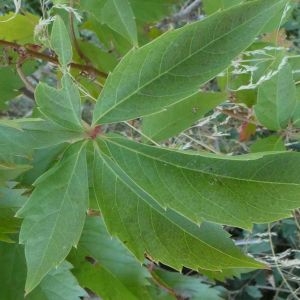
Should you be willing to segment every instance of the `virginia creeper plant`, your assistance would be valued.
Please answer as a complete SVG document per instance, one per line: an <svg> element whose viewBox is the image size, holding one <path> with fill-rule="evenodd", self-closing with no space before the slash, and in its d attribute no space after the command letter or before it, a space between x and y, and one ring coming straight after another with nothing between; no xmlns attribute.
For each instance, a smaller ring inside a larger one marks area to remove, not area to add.
<svg viewBox="0 0 300 300"><path fill-rule="evenodd" d="M286 0L229 1L225 7L213 6L218 1L202 1L207 15L204 19L163 33L153 26L180 1L102 0L54 1L52 6L42 1L42 19L27 11L5 14L0 19L0 45L3 56L0 71L0 106L17 95L22 85L34 95L36 107L30 117L11 120L0 118L0 267L0 299L78 299L87 295L88 291L104 299L177 299L181 296L190 299L222 299L221 293L200 280L167 270L171 268L180 271L185 267L211 279L224 280L258 268L269 268L266 263L254 259L235 246L222 224L250 230L254 223L266 223L290 216L292 211L300 206L299 153L277 150L283 135L287 138L300 123L298 56L293 55L276 40L262 40L265 33L278 32L288 14L290 2ZM203 152L181 151L161 146L161 142L183 131L232 95L239 101L253 109L252 121L279 134L260 148L259 152L237 156L219 155ZM128 122L139 119L140 139L134 139L106 130L113 123ZM27 76L50 65L55 67L55 83L47 78L34 86ZM82 109L87 101L94 105L91 119L82 119ZM208 92L202 87L213 79L218 82L218 91Z"/></svg>

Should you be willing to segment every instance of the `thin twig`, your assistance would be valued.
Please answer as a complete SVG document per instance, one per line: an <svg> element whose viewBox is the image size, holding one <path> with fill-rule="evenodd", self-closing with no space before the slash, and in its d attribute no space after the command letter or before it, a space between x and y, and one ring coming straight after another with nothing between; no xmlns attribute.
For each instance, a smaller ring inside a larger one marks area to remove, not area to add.
<svg viewBox="0 0 300 300"><path fill-rule="evenodd" d="M26 56L24 60L35 59L39 59L50 62L56 65L59 65L59 61L58 61L57 57L48 55L44 53L33 50L29 45L21 45L14 42L9 42L4 40L0 40L0 46L4 46L9 47L13 49L18 53L22 52L24 56ZM84 65L72 62L69 66L87 73L94 74L98 76L106 78L109 75L104 72L103 72L92 66L88 65Z"/></svg>
<svg viewBox="0 0 300 300"><path fill-rule="evenodd" d="M23 63L21 59L19 59L16 64L16 70L26 89L33 94L34 94L35 88L31 83L26 76L23 71L22 66Z"/></svg>
<svg viewBox="0 0 300 300"><path fill-rule="evenodd" d="M212 153L219 154L223 154L219 152L208 145L207 145L204 143L200 141L195 139L184 133L181 134L181 135L189 139L197 144L201 146L207 150L211 151Z"/></svg>
<svg viewBox="0 0 300 300"><path fill-rule="evenodd" d="M143 137L152 143L157 146L161 146L160 145L149 137L139 130L130 124L130 123L126 121L122 122L138 133Z"/></svg>

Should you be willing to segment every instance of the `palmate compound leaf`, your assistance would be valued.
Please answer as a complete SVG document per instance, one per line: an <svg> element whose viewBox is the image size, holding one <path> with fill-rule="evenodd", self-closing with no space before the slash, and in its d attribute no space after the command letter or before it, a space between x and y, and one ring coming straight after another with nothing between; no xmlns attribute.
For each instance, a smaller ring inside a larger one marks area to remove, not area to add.
<svg viewBox="0 0 300 300"><path fill-rule="evenodd" d="M27 293L37 286L46 274L53 268L59 265L67 255L73 246L76 246L81 234L85 219L85 215L88 205L88 193L87 172L85 142L72 144L68 149L67 149L61 161L38 179L34 184L36 187L26 204L18 212L18 216L24 218L21 229L20 236L20 242L25 244L25 253L28 271L25 289Z"/></svg>
<svg viewBox="0 0 300 300"><path fill-rule="evenodd" d="M283 8L286 2L285 0L273 1L258 0L249 2L215 14L202 21L196 22L174 31L168 32L150 43L138 49L134 49L128 53L110 75L96 105L93 118L93 123L106 123L127 120L161 111L167 106L180 101L196 93L201 85L214 77L229 65L232 59L249 46L264 25L277 13Z"/></svg>
<svg viewBox="0 0 300 300"><path fill-rule="evenodd" d="M171 209L163 209L157 202L155 191L152 186L150 191L145 189L135 180L131 178L130 170L124 170L116 161L105 154L100 148L111 151L107 141L107 147L99 142L95 147L95 152L93 165L94 171L94 189L95 197L109 231L113 236L117 236L142 261L145 253L153 258L179 270L184 266L194 269L201 269L220 272L237 268L259 268L263 265L246 256L235 247L227 234L222 231L220 226L212 223L203 223L199 226ZM146 170L141 167L136 175L148 180L147 174L157 176L152 169ZM191 201L186 201L188 194L181 198L183 206L188 206ZM168 193L173 196L163 182L162 184L164 197ZM178 189L182 189L177 180L171 184ZM139 162L133 162L129 154L128 160L139 166ZM173 171L169 164L169 173ZM157 190L162 188L156 186Z"/></svg>
<svg viewBox="0 0 300 300"><path fill-rule="evenodd" d="M87 217L85 225L77 249L72 251L69 258L74 266L73 272L82 286L92 290L95 294L104 299L124 299L129 300L150 299L147 288L150 284L149 280L151 276L147 270L129 251L119 240L111 237L108 233L102 218L98 217ZM92 258L89 261L86 257Z"/></svg>
<svg viewBox="0 0 300 300"><path fill-rule="evenodd" d="M200 223L204 221L208 221L250 229L253 223L265 223L291 216L291 210L300 206L300 180L298 174L298 161L300 164L300 155L296 153L282 153L256 154L234 157L182 152L148 146L117 137L102 138L100 146L110 156L119 169L126 173L129 179L145 193L163 208L170 208L183 215L195 223Z"/></svg>

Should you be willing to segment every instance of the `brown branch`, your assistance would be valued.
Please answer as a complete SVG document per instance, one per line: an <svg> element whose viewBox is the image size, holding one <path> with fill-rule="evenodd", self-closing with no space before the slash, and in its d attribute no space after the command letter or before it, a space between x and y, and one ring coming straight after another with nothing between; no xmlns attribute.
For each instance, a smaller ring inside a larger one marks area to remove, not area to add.
<svg viewBox="0 0 300 300"><path fill-rule="evenodd" d="M47 54L37 51L33 48L39 48L39 46L37 45L21 45L17 43L3 40L0 40L0 46L3 46L8 47L16 51L20 56L21 53L24 59L23 61L30 59L41 59L41 60L50 62L56 65L59 65L59 62L56 56L51 56ZM84 65L77 63L72 62L68 65L72 68L74 68L80 70L83 72L102 77L106 78L108 76L107 73L103 72L92 66L88 65Z"/></svg>

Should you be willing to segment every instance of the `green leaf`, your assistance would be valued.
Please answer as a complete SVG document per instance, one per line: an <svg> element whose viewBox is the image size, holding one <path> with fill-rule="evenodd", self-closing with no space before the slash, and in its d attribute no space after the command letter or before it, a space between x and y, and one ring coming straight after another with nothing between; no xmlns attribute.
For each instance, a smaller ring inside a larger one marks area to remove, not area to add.
<svg viewBox="0 0 300 300"><path fill-rule="evenodd" d="M104 299L136 299L148 299L146 287L151 284L146 278L151 276L146 269L137 260L124 246L120 241L111 237L108 233L102 220L98 217L88 217L85 226L75 254L74 260L76 260L75 267L73 272L78 279L81 285L88 288ZM95 262L88 261L86 257L92 258Z"/></svg>
<svg viewBox="0 0 300 300"><path fill-rule="evenodd" d="M258 94L257 103L254 107L256 115L261 124L269 129L274 130L278 130L284 128L286 128L292 116L295 109L296 103L296 88L293 78L292 70L288 62L279 69L278 73L269 80L264 82L258 89Z"/></svg>
<svg viewBox="0 0 300 300"><path fill-rule="evenodd" d="M84 289L79 286L76 279L72 274L70 270L72 266L69 262L65 261L57 268L51 270L41 282L37 288L26 297L26 300L53 300L62 299L71 300L82 299L82 297L87 297L88 295Z"/></svg>
<svg viewBox="0 0 300 300"><path fill-rule="evenodd" d="M41 119L19 119L14 121L16 125L22 127L22 134L31 141L33 149L38 149L60 144L64 142L73 143L77 141L82 140L84 136L85 136L83 132L76 132L65 129L58 125L50 121L46 121Z"/></svg>
<svg viewBox="0 0 300 300"><path fill-rule="evenodd" d="M295 109L292 115L292 122L293 126L297 127L298 129L300 126L300 89L298 85L296 88L296 104Z"/></svg>
<svg viewBox="0 0 300 300"><path fill-rule="evenodd" d="M161 111L167 106L182 100L194 94L199 90L199 86L211 79L228 66L232 59L248 46L249 46L262 27L272 16L282 9L286 1L273 1L272 4L262 0L250 2L213 15L204 20L187 25L182 28L165 34L148 44L138 49L134 49L128 53L110 75L99 98L94 111L93 123L106 123L127 120Z"/></svg>
<svg viewBox="0 0 300 300"><path fill-rule="evenodd" d="M179 273L172 272L168 272L164 270L157 270L152 273L157 279L160 282L164 285L172 289L177 295L181 297L180 299L203 300L220 300L222 299L219 294L219 291L213 288L209 285L201 282L199 278L194 277L190 276L185 276Z"/></svg>
<svg viewBox="0 0 300 300"><path fill-rule="evenodd" d="M32 165L31 169L30 169L21 176L19 177L19 181L21 181L23 185L24 184L29 185L29 186L33 184L35 180L49 169L58 159L59 155L61 155L68 146L68 144L66 143L56 145L52 146L46 148L38 149L34 151L31 163Z"/></svg>
<svg viewBox="0 0 300 300"><path fill-rule="evenodd" d="M100 41L103 42L103 46L105 50L109 51L111 53L117 58L118 58L118 62L120 60L120 56L124 56L132 47L131 43L121 35L111 29L111 28L104 24L99 23L95 18L91 17L87 22L83 24L83 28L87 29L94 32L97 36Z"/></svg>
<svg viewBox="0 0 300 300"><path fill-rule="evenodd" d="M281 136L280 136L273 135L268 137L260 139L254 143L250 146L250 149L252 153L257 152L276 151L284 151L286 150L284 142Z"/></svg>
<svg viewBox="0 0 300 300"><path fill-rule="evenodd" d="M174 9L174 4L178 4L183 1L177 0L150 0L152 1L146 0L142 1L138 0L129 0L130 3L135 16L141 25L145 25L145 22L149 22L158 21L173 11L171 10Z"/></svg>
<svg viewBox="0 0 300 300"><path fill-rule="evenodd" d="M19 89L24 85L15 71L14 68L10 67L2 67L1 65L0 70L0 87L1 91L0 104L0 109L2 109L6 108L5 102L12 99L18 95L20 94ZM1 47L0 50L2 50Z"/></svg>
<svg viewBox="0 0 300 300"><path fill-rule="evenodd" d="M222 79L218 76L219 82L223 85L223 89L227 88L228 89L234 91L235 98L237 102L244 103L251 109L257 102L257 91L260 84L270 76L275 75L280 67L287 58L287 53L285 49L279 49L265 42L259 41L255 41L243 54L240 58L236 60Z"/></svg>
<svg viewBox="0 0 300 300"><path fill-rule="evenodd" d="M244 2L244 0L203 0L203 8L205 12L205 14L209 15L219 10L221 10L229 8L240 3Z"/></svg>
<svg viewBox="0 0 300 300"><path fill-rule="evenodd" d="M94 186L95 196L104 219L110 233L123 241L126 245L139 259L143 261L145 253L151 256L154 260L158 260L176 269L180 269L184 266L194 269L205 269L215 271L234 268L261 268L261 264L242 254L227 237L226 233L220 234L220 227L214 224L204 223L198 226L170 209L163 209L157 202L152 193L140 186L138 181L133 180L120 166L96 148L95 152L94 171ZM164 191L158 187L165 198L170 193L170 198L176 196L161 182L165 189ZM138 175L148 181L149 177L145 174L141 175L145 170L140 168ZM187 208L190 204L186 199L191 195L186 195L182 204ZM159 177L158 173L148 170L155 176ZM173 184L178 189L179 184L175 180ZM129 156L127 160L133 162ZM171 174L174 171L170 169Z"/></svg>
<svg viewBox="0 0 300 300"><path fill-rule="evenodd" d="M235 90L237 90L237 91L234 92L236 100L239 103L243 103L252 108L255 103L256 105L257 95L257 89L244 89L238 90L238 89L242 86L247 86L251 80L251 74L247 73L249 74L242 74L238 75L234 74L231 78L227 78L227 74L221 79L219 76L219 83L221 80L225 80L226 82L224 89ZM230 80L228 83L228 79Z"/></svg>
<svg viewBox="0 0 300 300"><path fill-rule="evenodd" d="M67 4L68 2L68 0L53 0L53 3L56 4Z"/></svg>
<svg viewBox="0 0 300 300"><path fill-rule="evenodd" d="M9 244L0 242L0 265L1 269L0 276L0 281L1 299L10 300L26 299L27 300L46 300L69 299L80 299L79 297L87 296L86 292L80 287L70 271L71 267L70 263L65 262L55 270L50 271L48 275L44 278L38 287L31 293L24 298L24 289L26 277L26 265L23 246L18 244Z"/></svg>
<svg viewBox="0 0 300 300"><path fill-rule="evenodd" d="M31 166L26 164L21 164L7 163L5 162L1 163L0 161L0 186L3 186L6 181L9 180L14 179L21 174L25 172L31 168Z"/></svg>
<svg viewBox="0 0 300 300"><path fill-rule="evenodd" d="M22 225L20 236L20 242L25 244L25 253L28 270L26 285L25 289L27 293L37 286L46 274L53 268L58 266L65 258L73 246L77 245L84 224L85 214L88 204L88 191L85 143L78 143L70 146L60 163L56 165L38 179L35 183L36 187L25 206L18 213L19 216L24 218Z"/></svg>
<svg viewBox="0 0 300 300"><path fill-rule="evenodd" d="M40 111L48 118L54 122L65 128L69 130L76 131L83 131L81 120L81 108L80 95L77 86L73 82L71 78L67 74L62 77L62 88L58 90L58 89L53 88L44 83L39 84L36 89L35 96Z"/></svg>
<svg viewBox="0 0 300 300"><path fill-rule="evenodd" d="M208 278L223 282L224 282L229 279L235 280L233 279L238 278L240 278L243 274L252 272L253 271L257 270L257 268L243 268L239 267L241 268L229 268L218 272L214 271L206 270L202 269L199 271L202 275L207 277Z"/></svg>
<svg viewBox="0 0 300 300"><path fill-rule="evenodd" d="M16 211L26 202L26 197L22 196L23 190L19 190L7 187L2 187L4 188L0 188L0 240L7 242L13 242L16 233L18 233L21 223L20 219L15 218Z"/></svg>
<svg viewBox="0 0 300 300"><path fill-rule="evenodd" d="M120 299L137 300L140 298L137 298L132 294L111 274L104 269L98 264L93 265L86 261L82 260L81 264L77 266L79 268L73 272L79 281L81 286L87 288L97 295L102 297L102 299Z"/></svg>
<svg viewBox="0 0 300 300"><path fill-rule="evenodd" d="M212 109L222 102L226 101L226 93L208 93L202 92L194 95L185 100L168 107L163 111L159 113L144 117L143 120L143 132L146 136L151 138L152 140L159 141L166 139L179 133L190 126Z"/></svg>
<svg viewBox="0 0 300 300"><path fill-rule="evenodd" d="M12 163L14 164L20 157L30 159L33 153L33 149L43 148L60 144L64 142L72 143L73 142L82 139L83 133L74 132L65 130L61 127L51 122L38 119L20 119L18 120L0 120L0 162Z"/></svg>
<svg viewBox="0 0 300 300"><path fill-rule="evenodd" d="M103 70L107 72L111 72L115 67L116 66L118 61L116 57L111 53L110 53L91 43L82 41L82 42L78 41L80 48L84 53L86 57L88 57L91 62L101 70Z"/></svg>
<svg viewBox="0 0 300 300"><path fill-rule="evenodd" d="M26 274L26 267L24 255L24 250L22 246L17 244L11 244L0 242L0 266L1 270L0 275L0 283L1 299L10 300L24 299L24 289Z"/></svg>
<svg viewBox="0 0 300 300"><path fill-rule="evenodd" d="M128 0L107 0L103 7L101 11L101 17L100 21L105 24L107 24L110 28L114 30L132 42L133 45L137 45L137 32L134 15L132 9Z"/></svg>
<svg viewBox="0 0 300 300"><path fill-rule="evenodd" d="M269 22L262 28L262 33L270 33L274 32L275 36L278 35L276 36L280 35L279 31L289 20L292 13L293 12L292 5L288 5L291 3L286 4L285 13L283 14L279 12L273 16ZM275 44L278 39L278 38L274 38ZM282 29L283 31L285 30L283 29ZM288 46L285 47L288 48Z"/></svg>
<svg viewBox="0 0 300 300"><path fill-rule="evenodd" d="M144 145L120 138L105 138L102 142L101 149L110 155L120 170L126 174L135 185L162 207L166 209L171 208L196 223L208 221L250 229L253 223L265 223L291 216L291 210L300 206L300 185L296 162L300 160L299 153L257 154L234 157L230 157L214 155L180 152L159 148Z"/></svg>
<svg viewBox="0 0 300 300"><path fill-rule="evenodd" d="M21 126L14 121L4 121L0 120L0 161L8 162L12 163L13 161L12 157L17 156L27 156L31 154L32 150L32 140L26 136L22 130Z"/></svg>
<svg viewBox="0 0 300 300"><path fill-rule="evenodd" d="M259 82L267 76L271 74L276 74L281 67L285 65L287 57L287 51L284 49L277 49L276 47L272 47L272 44L260 41L255 41L247 50L245 55L244 53L244 58L246 61L246 66L255 67L252 74L248 72L248 74L253 76L249 81L255 85L255 84L259 86Z"/></svg>
<svg viewBox="0 0 300 300"><path fill-rule="evenodd" d="M141 1L139 0L128 0L129 4L125 1L118 0L119 4L117 8L110 0L80 0L80 8L88 12L89 16L88 20L84 25L85 27L88 23L89 28L96 33L101 41L109 48L113 47L117 50L115 54L126 53L131 48L130 44L124 43L124 41L120 40L120 36L124 37L125 40L132 43L137 40L136 32L138 32L140 41L145 42L149 33L149 27L152 26L154 21L159 21L174 11L174 5L183 2L179 0L150 0ZM112 7L108 14L110 15L115 11L113 18L108 18L106 13L104 13L105 5L107 11L109 7ZM135 18L137 23L138 28L136 30ZM124 9L120 9L121 5L126 7ZM104 28L103 24L107 24L106 28ZM108 26L111 30L108 31ZM117 13L118 10L120 14Z"/></svg>
<svg viewBox="0 0 300 300"><path fill-rule="evenodd" d="M69 34L62 18L58 15L56 15L55 18L52 29L51 33L50 42L52 49L55 51L58 56L59 61L61 65L65 68L72 60L73 53L72 52L72 45L70 39Z"/></svg>
<svg viewBox="0 0 300 300"><path fill-rule="evenodd" d="M294 55L296 56L290 56L288 57L288 61L292 68L293 72L293 77L295 82L298 82L300 79L300 72L296 71L299 70L300 66L300 56L298 55Z"/></svg>
<svg viewBox="0 0 300 300"><path fill-rule="evenodd" d="M22 93L21 89L24 85L24 83L20 78L15 69L15 66L4 67L0 66L0 88L1 92L0 99L0 109L6 108L8 108L4 106L5 102L14 98ZM26 76L31 74L35 71L36 67L36 63L31 61L30 62L28 61L22 65L22 69L24 73ZM0 51L2 50L0 47Z"/></svg>
<svg viewBox="0 0 300 300"><path fill-rule="evenodd" d="M12 42L15 42L23 44L30 43L34 43L34 30L39 21L39 17L29 13L24 14L20 14L14 15L14 13L10 13L0 17L0 39Z"/></svg>
<svg viewBox="0 0 300 300"><path fill-rule="evenodd" d="M259 288L255 286L247 286L245 290L246 290L247 294L251 296L252 300L253 298L256 299L262 299L263 295Z"/></svg>
<svg viewBox="0 0 300 300"><path fill-rule="evenodd" d="M106 24L110 28L118 33L128 40L134 45L137 45L137 31L136 27L135 18L129 0L83 0L80 4L81 8L85 10L100 24Z"/></svg>

